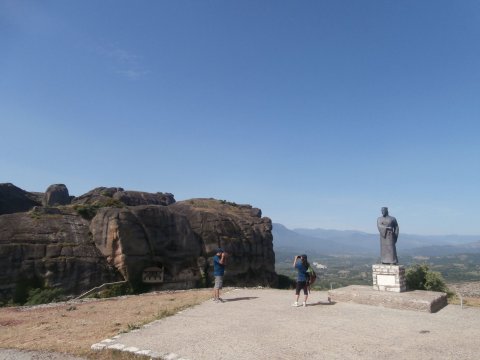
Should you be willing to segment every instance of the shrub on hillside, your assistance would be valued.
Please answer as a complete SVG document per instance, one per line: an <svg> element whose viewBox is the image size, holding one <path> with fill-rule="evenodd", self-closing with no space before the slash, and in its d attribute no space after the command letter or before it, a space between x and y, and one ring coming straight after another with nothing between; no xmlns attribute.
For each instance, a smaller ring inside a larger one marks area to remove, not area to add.
<svg viewBox="0 0 480 360"><path fill-rule="evenodd" d="M37 288L29 291L29 295L27 300L24 305L36 305L54 302L60 301L64 299L64 294L62 289L52 288L48 288L40 289L42 288Z"/></svg>
<svg viewBox="0 0 480 360"><path fill-rule="evenodd" d="M118 200L110 198L111 199L106 199L102 201L96 201L92 204L78 204L74 206L74 208L80 216L87 220L91 220L96 214L99 209L106 207L110 207L121 208L125 206L123 203Z"/></svg>
<svg viewBox="0 0 480 360"><path fill-rule="evenodd" d="M75 205L74 208L80 216L87 220L91 220L95 216L97 211L99 207L93 205L87 204L82 204L80 205Z"/></svg>
<svg viewBox="0 0 480 360"><path fill-rule="evenodd" d="M450 295L451 293L445 283L443 278L439 272L435 272L430 270L428 264L417 264L407 269L406 276L407 288L411 290L423 290L444 292Z"/></svg>

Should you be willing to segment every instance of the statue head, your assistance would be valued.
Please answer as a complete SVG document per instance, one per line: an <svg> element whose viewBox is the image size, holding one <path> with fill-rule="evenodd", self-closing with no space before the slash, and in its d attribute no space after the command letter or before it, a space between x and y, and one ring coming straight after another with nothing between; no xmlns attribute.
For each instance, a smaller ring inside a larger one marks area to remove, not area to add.
<svg viewBox="0 0 480 360"><path fill-rule="evenodd" d="M386 207L382 207L381 210L383 216L388 216L388 208Z"/></svg>

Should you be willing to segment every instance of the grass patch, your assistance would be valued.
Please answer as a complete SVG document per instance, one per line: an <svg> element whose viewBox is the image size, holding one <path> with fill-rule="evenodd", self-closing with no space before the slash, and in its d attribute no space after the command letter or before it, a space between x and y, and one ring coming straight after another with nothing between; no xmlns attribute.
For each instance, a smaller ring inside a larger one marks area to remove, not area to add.
<svg viewBox="0 0 480 360"><path fill-rule="evenodd" d="M46 288L44 289L38 288L29 291L29 296L25 304L25 305L29 306L42 304L61 301L64 299L64 293L62 289L54 288Z"/></svg>
<svg viewBox="0 0 480 360"><path fill-rule="evenodd" d="M480 298L470 297L463 297L463 305L466 306L476 307L480 307ZM449 297L448 299L448 303L450 304L457 305L461 305L461 301L459 296L456 294L454 295Z"/></svg>

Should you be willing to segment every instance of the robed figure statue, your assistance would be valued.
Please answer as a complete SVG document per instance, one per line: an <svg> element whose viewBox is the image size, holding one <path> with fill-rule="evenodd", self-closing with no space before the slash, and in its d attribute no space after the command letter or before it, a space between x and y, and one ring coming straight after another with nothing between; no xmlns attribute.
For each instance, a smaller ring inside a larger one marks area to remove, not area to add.
<svg viewBox="0 0 480 360"><path fill-rule="evenodd" d="M398 238L399 232L399 227L396 219L388 214L388 207L382 207L381 211L383 215L377 219L377 226L380 234L381 252L381 264L397 264L398 262L396 248L396 243Z"/></svg>

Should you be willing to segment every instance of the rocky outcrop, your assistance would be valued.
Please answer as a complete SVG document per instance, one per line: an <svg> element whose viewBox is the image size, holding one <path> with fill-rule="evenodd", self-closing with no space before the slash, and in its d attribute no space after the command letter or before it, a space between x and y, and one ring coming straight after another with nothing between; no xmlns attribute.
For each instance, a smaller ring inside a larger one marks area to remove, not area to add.
<svg viewBox="0 0 480 360"><path fill-rule="evenodd" d="M10 183L2 183L0 186L0 215L5 214L10 214L12 213L29 211L31 209L35 206L41 205L36 195L32 194L21 189Z"/></svg>
<svg viewBox="0 0 480 360"><path fill-rule="evenodd" d="M128 206L153 205L161 205L166 206L175 203L174 195L170 193L161 193L163 192L152 193L136 191L126 191L122 188L110 187L112 188L100 187L94 189L87 193L73 199L72 204L111 204L115 201Z"/></svg>
<svg viewBox="0 0 480 360"><path fill-rule="evenodd" d="M68 191L67 187L63 184L55 184L49 186L44 194L43 205L46 206L68 205L71 201L71 198Z"/></svg>
<svg viewBox="0 0 480 360"><path fill-rule="evenodd" d="M117 200L128 206L153 205L161 205L166 206L175 203L174 195L170 193L160 193L162 192L153 193L134 191L119 191L112 195L113 199Z"/></svg>
<svg viewBox="0 0 480 360"><path fill-rule="evenodd" d="M164 279L161 288L189 288L199 286L201 281L203 268L199 263L199 259L202 255L202 241L192 230L186 218L171 211L168 207L160 206L140 206L125 208L106 208L99 211L92 221L90 227L95 243L110 264L120 271L124 277L136 285L142 282L142 271L149 267L158 267L164 269Z"/></svg>
<svg viewBox="0 0 480 360"><path fill-rule="evenodd" d="M217 248L221 246L230 254L225 279L227 285L274 285L277 279L274 267L275 258L273 250L270 218L261 218L261 211L248 205L239 205L211 199L193 199L165 207L161 206L143 206L123 208L108 208L100 210L93 219L90 226L94 241L109 263L117 268L126 278L135 283L141 282L142 272L147 267L159 267L164 269L164 281L160 288L181 288L198 286L213 279L213 257Z"/></svg>
<svg viewBox="0 0 480 360"><path fill-rule="evenodd" d="M112 267L108 263L105 258L93 242L89 233L89 223L80 217L73 209L36 207L31 212L4 215L0 216L0 300L15 297L25 297L29 287L47 286L61 288L68 294L77 294L100 284L122 278L120 274Z"/></svg>
<svg viewBox="0 0 480 360"><path fill-rule="evenodd" d="M175 203L169 207L173 211L186 217L195 233L202 239L204 250L204 256L208 263L207 269L210 279L213 275L213 258L217 247L223 247L229 254L225 280L226 284L251 286L256 285L272 286L276 284L277 278L274 267L275 261L275 255L273 250L272 223L268 217L261 217L261 210L248 205L242 205L211 199L194 199Z"/></svg>
<svg viewBox="0 0 480 360"><path fill-rule="evenodd" d="M124 191L123 188L112 187L106 188L108 187L98 187L78 197L76 197L72 200L72 204L84 204L105 203L111 201L114 194L120 191Z"/></svg>
<svg viewBox="0 0 480 360"><path fill-rule="evenodd" d="M74 199L70 205L54 206L39 206L38 202L29 199L38 197L14 187L8 194L17 194L11 199L22 199L26 205L14 207L6 199L11 210L32 209L28 212L0 215L0 300L14 296L29 286L47 286L63 288L67 294L78 294L106 282L126 279L136 287L159 289L177 289L211 285L213 278L213 256L217 247L224 247L229 254L225 281L226 285L275 285L277 279L274 269L275 260L272 243L271 220L262 216L261 211L248 205L240 205L212 199L198 199L176 202L172 194L129 191L119 188L97 188ZM46 203L63 203L67 196L59 197L64 200L55 200L55 193L66 193L62 187L54 187L45 194ZM151 278L144 278L152 269L161 270L161 280L151 283Z"/></svg>

